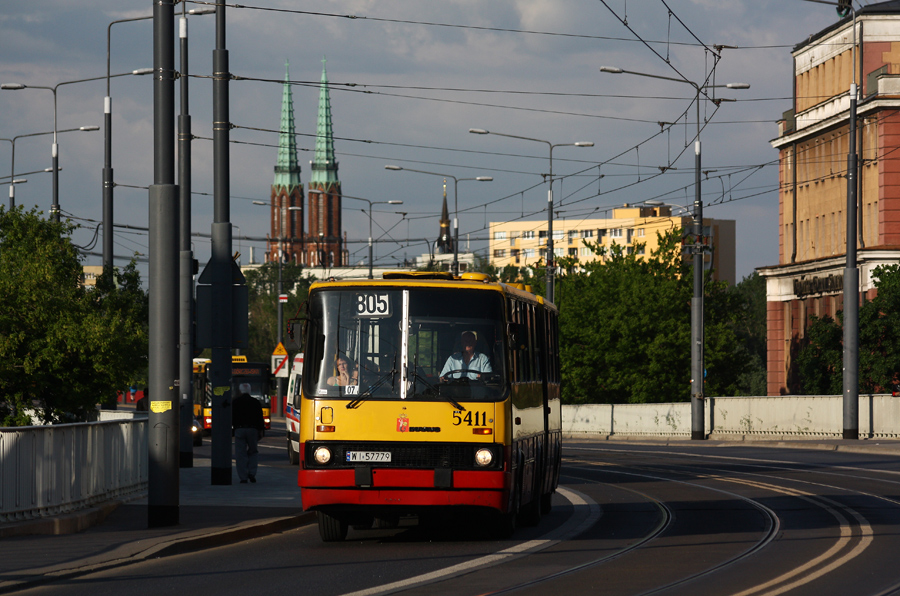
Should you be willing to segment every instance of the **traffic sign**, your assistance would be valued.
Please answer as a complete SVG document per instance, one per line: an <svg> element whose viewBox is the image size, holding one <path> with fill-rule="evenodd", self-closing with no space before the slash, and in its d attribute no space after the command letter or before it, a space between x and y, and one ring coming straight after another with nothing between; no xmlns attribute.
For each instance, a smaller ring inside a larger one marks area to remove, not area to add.
<svg viewBox="0 0 900 596"><path fill-rule="evenodd" d="M279 342L277 346L275 348L272 354L275 355L282 356L286 356L289 354L288 353L284 346L282 342Z"/></svg>
<svg viewBox="0 0 900 596"><path fill-rule="evenodd" d="M273 375L277 378L287 378L289 375L289 370L286 365L287 359L287 355L273 355L271 359L271 367L273 371Z"/></svg>
<svg viewBox="0 0 900 596"><path fill-rule="evenodd" d="M286 294L280 294L279 297L279 302L282 303L287 303L288 301L288 295Z"/></svg>

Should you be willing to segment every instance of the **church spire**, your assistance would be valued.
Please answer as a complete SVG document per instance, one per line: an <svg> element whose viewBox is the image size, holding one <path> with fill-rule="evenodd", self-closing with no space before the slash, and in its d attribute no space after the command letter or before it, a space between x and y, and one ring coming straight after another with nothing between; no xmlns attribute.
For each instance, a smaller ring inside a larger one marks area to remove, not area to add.
<svg viewBox="0 0 900 596"><path fill-rule="evenodd" d="M450 254L454 252L453 247L453 239L450 233L450 222L447 201L447 191L446 180L444 180L443 193L443 202L440 223L440 230L438 239L436 243L436 252L440 254Z"/></svg>
<svg viewBox="0 0 900 596"><path fill-rule="evenodd" d="M283 87L280 125L279 146L273 186L278 187L285 187L289 192L291 188L301 185L300 176L301 170L297 158L297 150L294 119L292 92L289 75L289 65L286 60L285 69L285 81Z"/></svg>
<svg viewBox="0 0 900 596"><path fill-rule="evenodd" d="M321 79L317 123L316 141L314 159L311 163L312 172L310 184L324 188L339 183L337 175L338 164L335 160L331 110L325 61L323 57L323 67Z"/></svg>

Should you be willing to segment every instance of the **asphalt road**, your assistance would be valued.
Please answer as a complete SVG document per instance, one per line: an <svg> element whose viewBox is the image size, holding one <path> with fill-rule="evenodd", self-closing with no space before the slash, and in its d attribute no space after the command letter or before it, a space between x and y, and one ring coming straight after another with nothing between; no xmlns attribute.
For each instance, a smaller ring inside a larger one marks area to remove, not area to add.
<svg viewBox="0 0 900 596"><path fill-rule="evenodd" d="M422 528L412 519L391 530L351 530L346 542L322 544L314 525L224 547L125 566L29 590L26 594L77 594L243 593L336 595L345 594L549 594L699 594L762 595L883 594L900 593L900 567L893 562L900 546L900 462L890 454L880 455L729 446L725 448L692 443L676 446L567 441L565 448L562 486L554 501L554 511L535 528L521 528L508 540L494 540L478 516L465 516ZM276 429L263 440L263 459L270 465L288 466L283 435Z"/></svg>

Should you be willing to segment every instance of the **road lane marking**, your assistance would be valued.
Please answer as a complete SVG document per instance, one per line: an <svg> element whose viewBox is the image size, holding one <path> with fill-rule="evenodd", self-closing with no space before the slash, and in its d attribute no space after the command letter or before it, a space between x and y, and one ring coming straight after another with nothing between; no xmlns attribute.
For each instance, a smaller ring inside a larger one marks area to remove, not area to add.
<svg viewBox="0 0 900 596"><path fill-rule="evenodd" d="M495 565L546 549L560 542L571 539L596 523L602 515L602 508L589 497L580 492L562 487L557 487L557 493L572 504L574 512L566 523L545 535L545 538L532 540L517 544L493 554L410 578L346 594L342 596L373 596L437 581L464 574L478 569Z"/></svg>

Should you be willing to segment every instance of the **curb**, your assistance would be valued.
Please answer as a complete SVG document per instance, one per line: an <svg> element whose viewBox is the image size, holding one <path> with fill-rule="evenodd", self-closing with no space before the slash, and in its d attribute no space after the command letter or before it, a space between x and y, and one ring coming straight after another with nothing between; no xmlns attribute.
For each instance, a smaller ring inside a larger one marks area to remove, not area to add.
<svg viewBox="0 0 900 596"><path fill-rule="evenodd" d="M784 440L760 439L748 437L729 439L708 439L704 441L694 441L688 438L655 437L641 436L619 436L600 434L593 435L585 434L563 434L564 439L601 443L667 446L682 446L686 445L720 447L757 447L787 449L802 449L824 451L838 451L846 453L856 453L874 455L900 455L900 441L894 440L865 439L854 443L845 443L840 438L828 443L818 440L805 440L799 439L794 441Z"/></svg>
<svg viewBox="0 0 900 596"><path fill-rule="evenodd" d="M75 562L73 567L60 568L61 566L19 571L23 578L0 582L0 595L65 579L69 579L90 573L124 566L153 558L160 558L204 550L236 543L246 540L297 528L314 522L316 517L314 512L306 512L295 516L277 518L255 523L247 523L208 534L199 529L195 535L160 540L142 550L128 554L124 553L117 557L109 560L95 563ZM124 545L119 551L126 550L129 545Z"/></svg>
<svg viewBox="0 0 900 596"><path fill-rule="evenodd" d="M116 500L73 513L52 517L10 523L0 526L0 539L11 537L31 535L62 535L80 532L100 523L120 505L126 501Z"/></svg>

